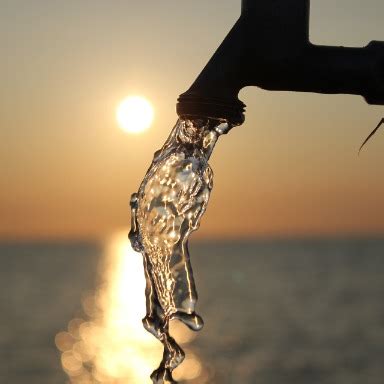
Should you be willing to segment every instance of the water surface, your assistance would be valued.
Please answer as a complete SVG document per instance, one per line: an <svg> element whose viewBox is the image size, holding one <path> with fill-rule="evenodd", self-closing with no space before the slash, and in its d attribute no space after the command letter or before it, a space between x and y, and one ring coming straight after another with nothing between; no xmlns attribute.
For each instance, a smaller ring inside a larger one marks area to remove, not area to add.
<svg viewBox="0 0 384 384"><path fill-rule="evenodd" d="M314 240L278 240L239 242L222 242L190 243L195 280L199 288L198 312L205 318L205 326L198 338L188 341L188 348L200 364L202 379L180 380L185 383L250 384L259 383L310 384L381 384L384 373L382 358L384 351L384 257L384 239L318 239ZM16 384L39 384L66 383L68 379L61 366L60 354L55 345L55 336L67 328L71 319L83 317L82 301L89 293L99 289L98 264L103 262L107 247L89 244L26 244L22 245L2 244L0 248L0 308L2 315L0 338L0 382ZM135 369L131 361L124 361L123 369ZM153 367L148 363L148 372ZM142 270L136 272L142 277Z"/></svg>

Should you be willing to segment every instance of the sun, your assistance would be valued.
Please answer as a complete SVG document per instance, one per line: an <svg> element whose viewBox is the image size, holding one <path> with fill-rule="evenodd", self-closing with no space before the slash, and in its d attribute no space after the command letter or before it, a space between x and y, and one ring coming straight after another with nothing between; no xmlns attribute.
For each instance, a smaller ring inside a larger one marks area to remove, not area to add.
<svg viewBox="0 0 384 384"><path fill-rule="evenodd" d="M118 106L116 112L116 118L120 128L124 131L128 133L138 134L143 132L147 130L151 125L153 120L154 114L153 106L146 98L139 96L130 96L121 101Z"/></svg>

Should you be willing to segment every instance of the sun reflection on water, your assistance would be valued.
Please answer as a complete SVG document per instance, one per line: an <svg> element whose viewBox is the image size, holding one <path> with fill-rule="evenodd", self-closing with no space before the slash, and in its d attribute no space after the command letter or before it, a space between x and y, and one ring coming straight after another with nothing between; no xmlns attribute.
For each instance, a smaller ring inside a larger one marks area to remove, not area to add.
<svg viewBox="0 0 384 384"><path fill-rule="evenodd" d="M133 251L127 238L127 231L115 234L107 244L104 261L101 265L101 283L97 291L84 296L83 300L84 318L76 318L71 320L66 331L59 332L55 338L56 347L61 351L61 362L63 370L68 374L70 384L141 384L150 382L149 376L157 366L162 354L162 346L153 336L146 332L142 326L141 320L145 313L145 299L144 295L145 283L141 254ZM186 358L183 364L174 371L174 378L186 383L205 383L207 378L200 360L193 350L189 350L188 345L196 335L180 323L172 323L171 328L173 336L186 348Z"/></svg>

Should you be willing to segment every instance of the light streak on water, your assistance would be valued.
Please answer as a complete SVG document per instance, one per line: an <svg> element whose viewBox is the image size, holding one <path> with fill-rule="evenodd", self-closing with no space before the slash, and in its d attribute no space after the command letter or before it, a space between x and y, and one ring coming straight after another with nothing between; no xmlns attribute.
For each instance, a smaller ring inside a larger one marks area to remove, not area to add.
<svg viewBox="0 0 384 384"><path fill-rule="evenodd" d="M83 300L84 316L70 320L67 330L59 332L56 336L55 341L57 347L61 352L61 364L69 379L68 383L75 384L141 384L150 382L149 376L162 354L161 344L143 329L141 320L145 314L145 281L141 254L133 251L127 238L127 230L116 234L107 242L105 257L100 269L102 274L100 286L96 292L86 295ZM174 375L176 379L188 383L204 383L206 375L202 364L196 353L192 350L182 366L177 369ZM172 325L172 330L177 336L181 343L188 349L188 344L194 339L194 334L180 323Z"/></svg>

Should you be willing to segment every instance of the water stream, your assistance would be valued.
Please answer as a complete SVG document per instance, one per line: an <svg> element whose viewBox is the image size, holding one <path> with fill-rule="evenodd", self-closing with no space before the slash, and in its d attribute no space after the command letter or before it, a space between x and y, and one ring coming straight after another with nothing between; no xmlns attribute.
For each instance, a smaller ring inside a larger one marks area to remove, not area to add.
<svg viewBox="0 0 384 384"><path fill-rule="evenodd" d="M195 311L197 295L188 249L188 238L191 233L198 229L201 218L206 209L213 184L213 174L208 162L219 136L227 132L231 128L228 123L216 120L204 119L189 120L179 119L163 147L155 153L153 161L137 193L133 194L131 198L132 221L129 236L133 248L143 254L146 283L146 315L143 320L144 328L160 340L164 347L163 358L158 368L152 373L151 378L154 384L176 383L172 377L172 372L184 359L184 352L169 333L169 322L174 319L179 320L196 332L203 327L203 320Z"/></svg>
<svg viewBox="0 0 384 384"><path fill-rule="evenodd" d="M145 298L144 294L145 282L141 255L132 249L127 238L127 230L123 229L105 239L102 256L99 260L99 276L94 290L84 292L82 296L82 308L77 309L74 316L69 322L67 327L58 332L55 338L55 344L60 353L61 366L69 378L65 382L69 384L137 384L148 383L150 375L162 354L162 345L141 327L140 321L145 311ZM209 365L202 362L197 351L191 344L196 334L179 322L171 322L171 332L188 353L184 362L172 375L185 384L205 384L210 382L211 372ZM83 271L73 270L74 276L82 276Z"/></svg>

